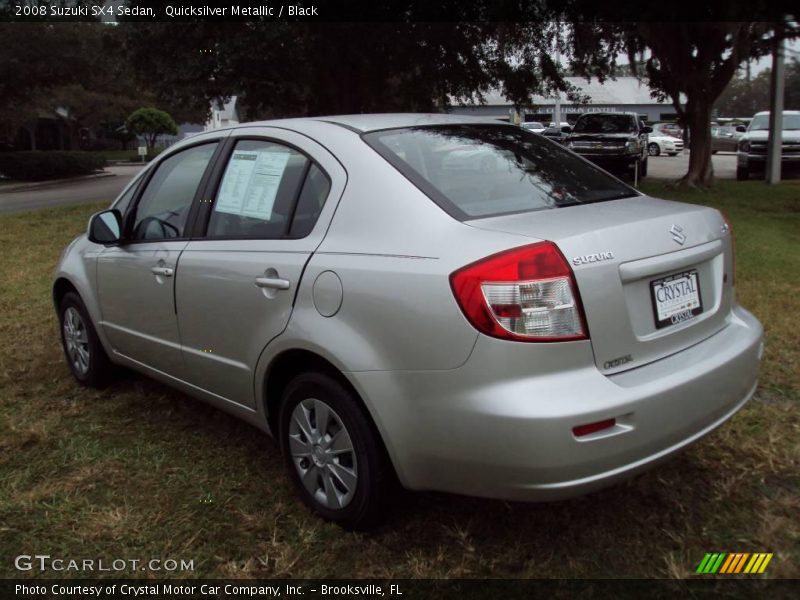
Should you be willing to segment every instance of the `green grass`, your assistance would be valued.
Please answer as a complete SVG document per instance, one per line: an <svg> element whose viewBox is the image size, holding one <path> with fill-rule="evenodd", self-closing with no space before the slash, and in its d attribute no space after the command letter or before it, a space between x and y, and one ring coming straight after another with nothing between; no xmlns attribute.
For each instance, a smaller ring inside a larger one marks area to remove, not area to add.
<svg viewBox="0 0 800 600"><path fill-rule="evenodd" d="M348 533L309 515L296 498L284 473L277 446L257 430L157 383L130 374L102 392L80 388L72 380L63 361L49 289L53 266L67 241L85 229L86 218L101 205L72 207L0 217L0 453L0 577L14 577L13 556L35 552L75 558L169 558L194 560L193 577L689 577L707 551L774 551L767 577L800 577L800 431L797 326L799 284L800 185L785 184L771 189L759 183L722 183L714 193L677 194L658 184L645 185L651 194L710 204L728 212L736 231L739 299L760 317L767 329L767 350L758 397L727 425L670 462L627 483L576 500L547 504L516 504L435 494L409 494L388 524L370 534Z"/></svg>

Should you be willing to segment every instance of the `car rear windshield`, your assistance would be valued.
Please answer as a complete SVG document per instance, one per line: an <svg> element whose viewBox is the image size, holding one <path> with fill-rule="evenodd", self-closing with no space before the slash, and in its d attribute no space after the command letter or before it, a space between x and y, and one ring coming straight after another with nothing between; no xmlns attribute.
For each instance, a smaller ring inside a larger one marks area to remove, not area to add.
<svg viewBox="0 0 800 600"><path fill-rule="evenodd" d="M519 127L504 125L459 124L455 125L425 126L376 131L363 135L365 141L453 217L461 220L548 209L636 196L638 192L590 163L549 140Z"/></svg>

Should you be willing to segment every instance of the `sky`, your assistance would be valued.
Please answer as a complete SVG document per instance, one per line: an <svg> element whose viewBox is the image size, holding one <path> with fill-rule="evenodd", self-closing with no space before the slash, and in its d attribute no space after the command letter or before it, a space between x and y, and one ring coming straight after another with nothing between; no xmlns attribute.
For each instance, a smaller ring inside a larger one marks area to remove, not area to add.
<svg viewBox="0 0 800 600"><path fill-rule="evenodd" d="M793 57L800 58L800 40L795 39L787 42L785 50L785 62L788 63ZM772 56L765 56L751 65L751 75L756 75L765 69L771 68L772 64Z"/></svg>

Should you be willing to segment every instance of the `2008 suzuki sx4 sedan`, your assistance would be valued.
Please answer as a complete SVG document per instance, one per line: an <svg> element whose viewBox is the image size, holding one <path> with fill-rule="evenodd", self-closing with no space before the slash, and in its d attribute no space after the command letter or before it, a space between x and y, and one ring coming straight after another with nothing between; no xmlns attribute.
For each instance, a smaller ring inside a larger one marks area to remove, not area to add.
<svg viewBox="0 0 800 600"><path fill-rule="evenodd" d="M66 358L75 379L86 385L99 385L113 372L112 363L134 369L231 413L276 436L299 494L317 514L348 527L365 527L380 517L396 486L514 500L551 500L584 493L632 476L701 438L735 414L754 393L763 346L760 322L735 302L733 241L729 223L716 209L649 198L559 145L524 129L495 121L445 115L396 114L277 120L206 132L171 146L131 183L109 209L92 216L87 233L72 242L59 261L53 291Z"/></svg>

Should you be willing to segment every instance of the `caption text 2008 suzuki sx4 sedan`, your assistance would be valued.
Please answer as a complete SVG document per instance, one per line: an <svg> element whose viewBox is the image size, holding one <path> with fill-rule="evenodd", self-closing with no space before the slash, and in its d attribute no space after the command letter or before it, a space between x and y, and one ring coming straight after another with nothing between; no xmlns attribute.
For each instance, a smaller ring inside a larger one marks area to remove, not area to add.
<svg viewBox="0 0 800 600"><path fill-rule="evenodd" d="M349 527L365 527L380 517L395 480L411 490L434 490L514 500L554 500L593 490L637 473L704 436L736 413L754 393L762 347L760 322L735 303L732 231L716 209L649 198L547 138L508 124L454 116L401 114L279 120L202 133L169 148L124 190L111 209L92 216L87 233L70 243L58 265L53 291L69 368L80 383L98 385L111 374L111 363L135 369L229 412L277 436L300 495L319 515Z"/></svg>

